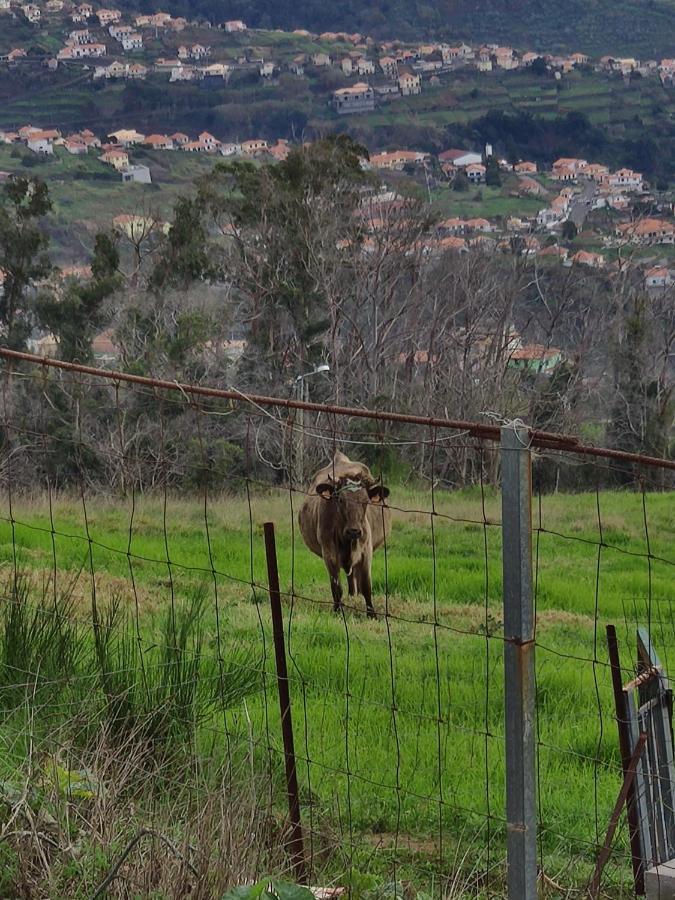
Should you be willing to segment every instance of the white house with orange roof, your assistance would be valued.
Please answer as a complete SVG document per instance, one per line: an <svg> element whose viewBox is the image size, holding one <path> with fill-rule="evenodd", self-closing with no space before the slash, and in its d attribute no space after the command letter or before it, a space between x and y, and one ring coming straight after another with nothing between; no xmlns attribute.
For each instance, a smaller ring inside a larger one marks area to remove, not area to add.
<svg viewBox="0 0 675 900"><path fill-rule="evenodd" d="M134 26L116 23L109 26L108 32L115 40L120 41L124 35L133 33L135 30Z"/></svg>
<svg viewBox="0 0 675 900"><path fill-rule="evenodd" d="M41 19L41 11L40 7L33 4L26 4L21 6L21 10L28 21L32 24L38 24Z"/></svg>
<svg viewBox="0 0 675 900"><path fill-rule="evenodd" d="M537 174L537 166L536 162L528 161L520 161L514 165L514 172L521 174Z"/></svg>
<svg viewBox="0 0 675 900"><path fill-rule="evenodd" d="M26 144L27 148L36 153L42 155L53 155L54 151L53 144L55 134L58 135L58 132L41 131L34 131L26 140Z"/></svg>
<svg viewBox="0 0 675 900"><path fill-rule="evenodd" d="M87 44L92 42L92 37L89 28L85 29L81 29L70 31L67 43L71 45L76 45Z"/></svg>
<svg viewBox="0 0 675 900"><path fill-rule="evenodd" d="M486 167L481 163L473 163L464 167L464 170L470 182L475 183L479 183L485 181L486 171Z"/></svg>
<svg viewBox="0 0 675 900"><path fill-rule="evenodd" d="M578 250L571 258L572 263L583 265L593 268L601 268L605 266L605 259L601 254L590 251L582 250Z"/></svg>
<svg viewBox="0 0 675 900"><path fill-rule="evenodd" d="M385 76L393 79L398 77L398 65L396 59L390 56L384 56L379 59L379 66Z"/></svg>
<svg viewBox="0 0 675 900"><path fill-rule="evenodd" d="M145 136L134 129L121 129L108 134L108 137L113 139L118 144L125 147L143 143Z"/></svg>
<svg viewBox="0 0 675 900"><path fill-rule="evenodd" d="M87 145L80 140L72 137L64 139L63 145L66 151L72 155L85 155L88 151Z"/></svg>
<svg viewBox="0 0 675 900"><path fill-rule="evenodd" d="M129 156L126 150L120 149L111 149L104 152L99 158L100 161L111 166L119 171L129 166Z"/></svg>
<svg viewBox="0 0 675 900"><path fill-rule="evenodd" d="M87 129L83 130L83 131L71 134L65 139L64 144L65 145L69 142L74 145L80 145L84 147L85 151L91 148L96 149L100 148L102 142L94 133Z"/></svg>
<svg viewBox="0 0 675 900"><path fill-rule="evenodd" d="M465 221L457 217L452 217L439 222L437 227L439 231L454 235L464 234L466 226Z"/></svg>
<svg viewBox="0 0 675 900"><path fill-rule="evenodd" d="M661 289L670 287L674 283L672 274L668 267L662 265L648 268L645 273L645 287L650 288L659 288Z"/></svg>
<svg viewBox="0 0 675 900"><path fill-rule="evenodd" d="M642 174L625 167L603 177L602 181L612 187L617 187L627 191L639 191L643 190L643 178Z"/></svg>
<svg viewBox="0 0 675 900"><path fill-rule="evenodd" d="M662 59L658 66L658 70L660 79L663 84L672 84L675 80L675 59Z"/></svg>
<svg viewBox="0 0 675 900"><path fill-rule="evenodd" d="M172 138L166 135L156 134L152 134L144 138L143 146L157 150L171 150L176 149Z"/></svg>
<svg viewBox="0 0 675 900"><path fill-rule="evenodd" d="M502 69L509 70L514 69L519 67L519 60L514 56L513 49L509 47L498 47L494 52L494 56L497 66Z"/></svg>
<svg viewBox="0 0 675 900"><path fill-rule="evenodd" d="M122 15L120 11L116 9L111 9L104 8L97 10L95 14L99 21L101 27L108 27L109 25L120 21Z"/></svg>
<svg viewBox="0 0 675 900"><path fill-rule="evenodd" d="M644 245L659 244L675 244L675 225L670 221L653 217L647 217L633 222L618 225L616 231L617 235L631 242Z"/></svg>
<svg viewBox="0 0 675 900"><path fill-rule="evenodd" d="M121 43L123 48L126 52L142 50L144 45L142 35L138 32L131 32L131 33L123 35L121 39Z"/></svg>
<svg viewBox="0 0 675 900"><path fill-rule="evenodd" d="M229 20L224 22L222 28L228 33L232 33L243 32L247 30L247 26L244 21L240 20Z"/></svg>
<svg viewBox="0 0 675 900"><path fill-rule="evenodd" d="M266 140L262 139L251 139L241 143L241 153L249 155L268 150L268 144Z"/></svg>
<svg viewBox="0 0 675 900"><path fill-rule="evenodd" d="M608 167L602 164L594 163L589 163L584 170L584 176L592 180L600 182L610 173Z"/></svg>
<svg viewBox="0 0 675 900"><path fill-rule="evenodd" d="M484 218L479 217L475 218L466 219L465 228L472 232L477 231L485 233L490 233L498 231L497 226Z"/></svg>
<svg viewBox="0 0 675 900"><path fill-rule="evenodd" d="M134 80L144 80L148 71L147 67L139 63L133 63L125 66L126 71L125 76L126 78Z"/></svg>
<svg viewBox="0 0 675 900"><path fill-rule="evenodd" d="M332 99L332 104L338 115L355 114L374 110L375 106L375 99L373 90L368 83L363 82L359 82L350 87L339 89L333 92Z"/></svg>
<svg viewBox="0 0 675 900"><path fill-rule="evenodd" d="M57 53L57 60L74 60L88 58L100 58L106 55L106 45L102 43L97 42L81 45L74 45L65 47Z"/></svg>
<svg viewBox="0 0 675 900"><path fill-rule="evenodd" d="M206 131L204 131L197 136L199 141L207 152L214 152L221 146L221 142L210 133Z"/></svg>
<svg viewBox="0 0 675 900"><path fill-rule="evenodd" d="M372 155L370 157L370 167L380 169L402 170L406 164L411 164L416 165L424 163L428 155L422 152L401 150L394 150Z"/></svg>
<svg viewBox="0 0 675 900"><path fill-rule="evenodd" d="M362 77L368 75L375 75L375 65L372 59L364 57L359 57L356 62L356 66L357 74Z"/></svg>
<svg viewBox="0 0 675 900"><path fill-rule="evenodd" d="M402 96L408 96L420 94L422 90L422 81L420 75L404 68L400 73L398 77L398 85Z"/></svg>

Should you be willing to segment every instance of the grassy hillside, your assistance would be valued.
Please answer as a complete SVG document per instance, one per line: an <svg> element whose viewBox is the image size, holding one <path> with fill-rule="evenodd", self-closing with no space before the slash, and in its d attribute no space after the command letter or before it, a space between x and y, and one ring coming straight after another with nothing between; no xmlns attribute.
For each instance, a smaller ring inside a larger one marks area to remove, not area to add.
<svg viewBox="0 0 675 900"><path fill-rule="evenodd" d="M0 522L0 571L7 579L15 566L29 573L36 599L41 591L70 590L74 606L69 613L87 628L94 584L99 611L115 599L126 608L146 652L163 639L157 623L162 612L180 608L200 585L207 596L203 654L231 661L235 647L247 648L265 676L266 689L224 714L215 709L197 730L194 769L163 768L161 796L150 801L151 779L136 800L128 830L138 826L152 802L155 818L171 806L173 839L180 843L185 811L175 803L179 792L225 756L250 755L250 766L273 775L273 806L281 814L283 805L281 741L271 645L270 614L263 586L266 582L261 525L271 518L277 526L282 591L294 598L285 608L304 817L313 828L317 881L343 883L375 873L381 879L410 879L416 887L434 888L434 873L454 874L472 897L502 896L504 787L499 496L489 492L484 511L479 492L436 493L436 518L428 517L430 495L395 486L390 499L397 507L391 540L374 563L375 606L389 616L367 621L359 603L342 618L332 616L324 566L299 541L287 492L254 491L251 510L241 496L213 497L205 510L203 502L141 497L130 503L92 498L85 523L81 500L57 499L51 513L45 499L14 500L14 525ZM643 502L639 494L605 494L543 497L537 516L536 553L541 849L545 872L566 886L581 886L592 868L597 826L602 834L621 782L603 632L606 621L617 625L627 667L634 650L636 625L649 625L666 664L675 651L675 626L668 604L673 587L671 494L645 497L652 559L647 563ZM32 740L43 754L56 754L81 721L69 724L67 703L56 693L33 726ZM94 856L85 825L76 824L81 852L74 870L79 891L88 889L119 851L107 836ZM14 751L4 756L0 778L13 785L25 765L18 713L0 725L0 739ZM606 876L608 897L628 897L624 834ZM110 817L126 806L121 794L110 799ZM598 508L602 521L603 550L598 550ZM77 761L82 738L72 744L71 758ZM492 865L487 881L477 875Z"/></svg>
<svg viewBox="0 0 675 900"><path fill-rule="evenodd" d="M191 17L197 12L214 21L241 17L251 26L267 28L305 28L317 31L334 30L359 31L376 36L408 38L431 36L459 37L479 41L507 42L549 50L576 50L601 55L609 53L651 56L672 51L672 35L675 28L675 7L671 0L639 0L635 2L604 0L565 0L561 2L534 0L439 0L433 3L426 0L377 0L367 3L357 0L343 0L328 5L320 0L311 0L299 5L283 0L169 0L169 9ZM125 0L128 8L137 8L139 4Z"/></svg>
<svg viewBox="0 0 675 900"><path fill-rule="evenodd" d="M40 158L27 149L0 145L0 170L25 175L37 175L48 183L53 209L46 222L54 244L56 261L72 261L88 255L96 231L110 227L113 218L120 213L150 212L155 216L168 219L178 196L190 190L196 178L210 171L214 159L195 154L154 152L139 149L134 153L133 160L150 166L153 179L152 185L123 184L119 175L111 167L100 162L94 152L84 156L72 156L62 148L57 148L53 157Z"/></svg>

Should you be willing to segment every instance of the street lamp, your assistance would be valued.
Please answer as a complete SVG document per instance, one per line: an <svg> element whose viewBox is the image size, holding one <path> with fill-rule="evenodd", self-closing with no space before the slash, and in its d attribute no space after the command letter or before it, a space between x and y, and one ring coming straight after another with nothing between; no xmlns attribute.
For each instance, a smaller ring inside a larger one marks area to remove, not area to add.
<svg viewBox="0 0 675 900"><path fill-rule="evenodd" d="M304 409L298 408L297 423L297 427L298 431L296 439L296 473L298 482L304 482L304 448L305 444L304 429ZM315 375L326 373L330 372L330 366L324 363L317 366L314 370L297 376L294 381L297 396L297 400L301 403L308 402L308 391L305 385L306 379Z"/></svg>
<svg viewBox="0 0 675 900"><path fill-rule="evenodd" d="M307 378L314 375L329 372L331 367L327 364L321 364L312 371L298 376L294 379L296 384L301 383Z"/></svg>

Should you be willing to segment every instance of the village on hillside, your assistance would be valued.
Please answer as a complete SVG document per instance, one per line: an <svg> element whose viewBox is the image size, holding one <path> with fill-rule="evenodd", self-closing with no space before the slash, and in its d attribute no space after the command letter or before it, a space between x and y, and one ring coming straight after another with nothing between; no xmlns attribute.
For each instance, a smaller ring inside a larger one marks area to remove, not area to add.
<svg viewBox="0 0 675 900"><path fill-rule="evenodd" d="M37 56L29 42L0 55L0 63L15 73L34 66L57 73L64 67L81 73L93 83L161 77L171 87L188 82L230 84L235 75L269 83L281 77L302 80L318 72L334 72L336 85L324 95L326 114L349 123L438 85L441 79L469 70L481 73L530 69L558 81L576 70L603 72L620 79L657 79L665 88L673 85L675 59L643 60L605 56L596 60L581 52L563 56L503 46L435 43L412 45L400 41L376 42L363 34L291 32L265 33L267 45L255 46L264 37L238 19L219 23L191 22L165 12L124 14L120 10L58 0L29 4L0 0L0 19L30 26L38 33L52 37L53 54ZM424 247L425 252L508 252L564 266L579 265L611 272L629 265L641 268L646 286L655 291L669 286L675 277L675 225L672 192L657 189L643 173L627 166L611 167L591 158L561 157L548 166L530 159L506 159L493 152L492 146L472 144L432 153L406 146L372 149L361 165L378 176L377 211L365 224L370 236L363 244L366 253L382 227L388 227L402 205L415 198L431 205L436 223ZM196 133L140 127L136 116L133 125L121 119L104 128L94 120L76 129L22 122L0 131L0 142L20 164L28 164L22 152L43 160L79 156L110 175L112 185L153 185L153 163L172 154L194 154L208 158L248 159L271 163L285 160L296 141L250 134L242 140L226 139L206 128ZM499 207L491 203L498 189L502 201Z"/></svg>
<svg viewBox="0 0 675 900"><path fill-rule="evenodd" d="M675 261L675 224L672 198L658 198L640 173L625 167L612 172L607 166L579 158L559 158L548 171L541 171L535 162L523 160L514 164L494 156L489 145L480 152L453 147L436 155L403 149L375 153L362 160L362 168L379 176L378 213L367 226L374 233L412 196L410 187L447 183L450 197L463 196L458 189L474 192L508 179L513 195L537 201L541 208L533 215L440 217L426 252L444 248L467 253L470 249L513 251L515 246L521 255L555 260L565 265L576 264L609 269L632 264L646 265L645 278L650 287L669 286L675 274L668 267L668 259ZM20 146L45 159L59 152L75 156L91 156L117 174L120 183L152 184L151 166L135 161L135 153L200 153L215 159L247 159L271 163L285 160L294 145L282 138L273 143L257 137L237 143L223 142L206 130L199 134L144 134L133 128L120 128L101 136L90 129L64 135L57 130L25 125L16 132L0 131L0 145ZM584 230L587 219L600 210L604 212L603 224L596 222L591 231L595 249L575 248L573 242ZM655 267L653 259L661 254L666 262ZM645 213L656 206L659 215ZM0 171L0 179L9 175Z"/></svg>
<svg viewBox="0 0 675 900"><path fill-rule="evenodd" d="M255 47L256 34L241 19L219 23L186 20L161 11L150 14L123 14L119 9L98 8L87 2L77 5L65 0L48 0L43 4L0 0L0 15L28 23L38 31L60 36L64 43L52 54L36 60L31 45L12 47L0 56L0 61L14 66L39 63L54 71L62 66L85 65L94 79L144 79L151 71L165 73L169 83L218 79L227 81L235 71L253 72L262 80L272 79L285 71L301 79L308 71L335 68L354 83L334 91L326 100L342 115L367 111L392 100L421 93L425 80L434 85L442 75L468 67L482 73L542 66L558 79L577 68L587 67L628 77L635 73L643 77L656 77L670 86L675 76L675 58L653 59L619 58L607 55L595 60L580 52L564 55L491 44L473 46L463 41L453 47L446 43L409 44L399 41L375 41L366 35L328 32L316 35L300 28L290 33L295 37L316 43L316 50L289 56L272 46ZM195 27L247 38L238 48L221 54L212 46L190 40L187 36Z"/></svg>

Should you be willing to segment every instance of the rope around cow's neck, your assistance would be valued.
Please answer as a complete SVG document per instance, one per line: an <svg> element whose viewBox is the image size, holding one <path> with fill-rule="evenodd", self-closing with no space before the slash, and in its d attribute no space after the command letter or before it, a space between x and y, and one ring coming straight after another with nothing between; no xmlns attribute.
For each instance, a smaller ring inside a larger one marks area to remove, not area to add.
<svg viewBox="0 0 675 900"><path fill-rule="evenodd" d="M346 481L338 487L337 492L340 493L347 491L348 492L355 493L359 491L365 487L360 481L355 481L350 479L346 479Z"/></svg>

